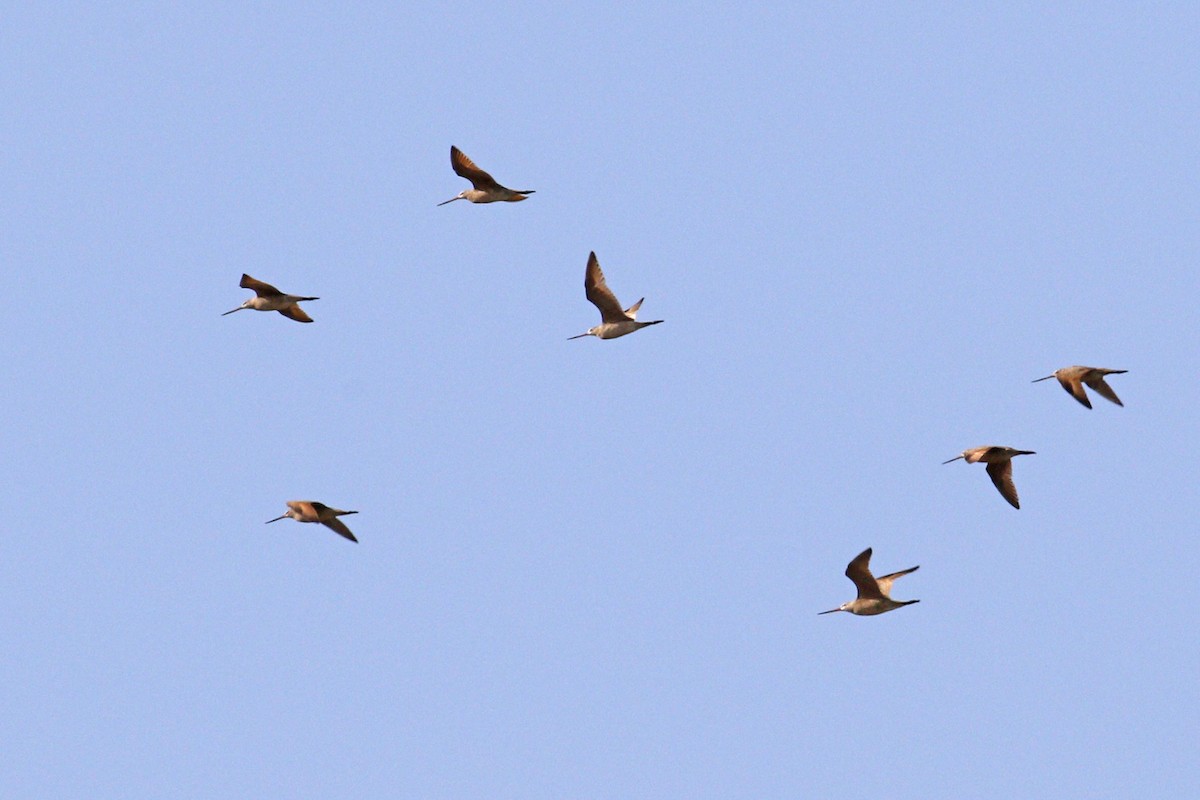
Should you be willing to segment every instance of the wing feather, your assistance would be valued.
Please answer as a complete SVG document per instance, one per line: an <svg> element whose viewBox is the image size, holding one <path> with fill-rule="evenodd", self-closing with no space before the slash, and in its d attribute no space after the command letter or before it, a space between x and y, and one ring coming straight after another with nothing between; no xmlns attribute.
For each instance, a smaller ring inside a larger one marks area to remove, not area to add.
<svg viewBox="0 0 1200 800"><path fill-rule="evenodd" d="M587 299L599 309L604 323L624 321L631 319L622 308L618 300L607 286L605 278L594 251L589 256L585 277L585 291Z"/></svg>
<svg viewBox="0 0 1200 800"><path fill-rule="evenodd" d="M1077 375L1058 377L1058 380L1062 387L1080 403L1090 410L1092 405L1084 390L1079 378Z"/></svg>
<svg viewBox="0 0 1200 800"><path fill-rule="evenodd" d="M872 553L872 548L868 548L852 560L847 567L845 574L856 586L859 599L882 599L883 595L877 582L871 573L869 567L869 563Z"/></svg>
<svg viewBox="0 0 1200 800"><path fill-rule="evenodd" d="M494 189L500 186L490 174L481 169L457 147L451 146L451 159L452 167L455 173L471 182L475 189L480 190Z"/></svg>
<svg viewBox="0 0 1200 800"><path fill-rule="evenodd" d="M987 463L986 469L994 484L1004 498L1015 508L1019 509L1019 498L1012 477L1012 459L1004 459Z"/></svg>
<svg viewBox="0 0 1200 800"><path fill-rule="evenodd" d="M1087 386L1106 399L1118 405L1123 407L1123 403L1112 389L1106 382L1102 374L1096 374L1086 379Z"/></svg>
<svg viewBox="0 0 1200 800"><path fill-rule="evenodd" d="M268 297L281 296L283 293L275 287L262 281L259 281L244 273L238 286L255 291L256 295L260 297Z"/></svg>
<svg viewBox="0 0 1200 800"><path fill-rule="evenodd" d="M293 320L304 323L314 322L298 304L293 304L281 309L278 309L279 313Z"/></svg>

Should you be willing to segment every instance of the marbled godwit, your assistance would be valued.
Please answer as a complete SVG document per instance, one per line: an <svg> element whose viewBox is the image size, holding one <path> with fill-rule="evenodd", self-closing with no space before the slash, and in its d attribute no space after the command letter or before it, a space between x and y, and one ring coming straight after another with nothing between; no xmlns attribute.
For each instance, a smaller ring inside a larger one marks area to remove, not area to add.
<svg viewBox="0 0 1200 800"><path fill-rule="evenodd" d="M877 579L870 573L869 564L873 549L867 548L850 562L844 573L857 587L857 598L831 610L818 613L823 614L846 611L856 615L878 615L903 606L919 602L919 600L899 601L894 600L889 596L892 584L898 578L916 571L918 566L884 576Z"/></svg>
<svg viewBox="0 0 1200 800"><path fill-rule="evenodd" d="M498 201L517 202L526 199L527 195L534 193L534 190L511 190L497 183L491 175L480 168L456 147L451 146L451 161L454 172L472 183L473 188L464 190L455 197L436 205L444 205L459 199L466 199L473 203L489 203Z"/></svg>
<svg viewBox="0 0 1200 800"><path fill-rule="evenodd" d="M1039 382L1055 377L1063 388L1085 407L1091 409L1092 405L1082 385L1085 384L1098 394L1123 408L1123 404L1116 394L1104 380L1105 376L1113 374L1124 374L1128 370L1118 370L1080 366L1072 366L1059 369L1053 374L1034 381Z"/></svg>
<svg viewBox="0 0 1200 800"><path fill-rule="evenodd" d="M591 335L604 339L611 339L626 335L640 328L661 323L663 320L640 322L636 320L636 314L645 298L641 299L627 309L623 309L615 296L607 286L604 275L600 268L596 255L593 251L589 256L585 276L585 291L587 299L599 309L602 317L602 323L577 336L569 337L569 340Z"/></svg>
<svg viewBox="0 0 1200 800"><path fill-rule="evenodd" d="M968 463L987 462L986 470L1001 495L1015 508L1020 508L1017 492L1012 479L1012 469L1011 460L1015 455L1036 454L1032 451L1018 450L1010 447L996 446L984 446L965 450L962 454L942 463L947 464L955 460L963 459Z"/></svg>
<svg viewBox="0 0 1200 800"><path fill-rule="evenodd" d="M358 541L344 523L337 519L338 516L356 514L358 511L345 511L329 507L321 503L313 501L287 501L288 511L284 514L267 522L267 524L289 517L299 522L310 523L320 523L324 525L347 539L354 542Z"/></svg>
<svg viewBox="0 0 1200 800"><path fill-rule="evenodd" d="M238 286L255 291L256 297L247 300L239 307L222 314L227 315L246 308L262 311L277 311L283 315L298 322L309 323L314 321L296 304L303 301L310 301L320 299L316 297L306 297L284 294L272 285L254 279L244 273Z"/></svg>

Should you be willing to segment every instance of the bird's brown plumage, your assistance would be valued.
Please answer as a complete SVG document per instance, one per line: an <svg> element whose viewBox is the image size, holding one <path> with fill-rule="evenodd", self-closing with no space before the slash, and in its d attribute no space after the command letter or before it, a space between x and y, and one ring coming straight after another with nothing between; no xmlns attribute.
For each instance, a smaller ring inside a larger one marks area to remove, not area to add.
<svg viewBox="0 0 1200 800"><path fill-rule="evenodd" d="M607 286L605 278L594 252L590 252L585 275L585 292L587 299L599 309L604 323L618 322L633 319L632 315L622 308L616 297ZM639 300L636 304L630 307L629 311L634 314L643 301Z"/></svg>

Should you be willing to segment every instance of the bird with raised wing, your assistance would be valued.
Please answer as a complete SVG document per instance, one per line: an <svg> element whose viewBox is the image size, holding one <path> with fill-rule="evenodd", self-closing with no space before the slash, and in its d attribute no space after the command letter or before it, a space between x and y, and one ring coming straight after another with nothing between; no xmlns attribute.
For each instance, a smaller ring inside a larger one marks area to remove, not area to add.
<svg viewBox="0 0 1200 800"><path fill-rule="evenodd" d="M436 205L441 206L460 199L465 199L473 203L490 203L499 201L520 202L535 190L512 190L499 184L491 175L481 169L457 147L451 146L451 162L454 173L471 182L473 188L464 190L454 197Z"/></svg>
<svg viewBox="0 0 1200 800"><path fill-rule="evenodd" d="M1083 387L1084 383L1103 398L1123 407L1123 403L1104 379L1106 375L1123 374L1128 370L1119 370L1081 366L1076 365L1059 369L1051 375L1032 381L1036 383L1055 377L1062 387L1080 403L1090 410L1093 406Z"/></svg>
<svg viewBox="0 0 1200 800"><path fill-rule="evenodd" d="M636 321L636 315L645 298L624 309L607 285L595 253L591 251L585 273L585 293L588 300L599 309L602 319L601 324L591 328L584 333L567 338L568 340L581 338L590 335L603 339L613 339L633 332L641 328L661 323L664 320L644 321Z"/></svg>
<svg viewBox="0 0 1200 800"><path fill-rule="evenodd" d="M308 523L320 523L352 542L359 542L346 525L336 517L347 515L357 514L357 511L348 511L332 508L316 501L287 501L288 511L278 517L267 521L266 525L285 518L291 518L299 522Z"/></svg>
<svg viewBox="0 0 1200 800"><path fill-rule="evenodd" d="M1011 459L1015 456L1036 453L1032 451L1018 450L1010 447L996 446L984 446L965 450L960 455L941 463L946 464L962 459L967 463L987 462L986 470L1002 497L1015 508L1020 509L1018 496L1012 477Z"/></svg>
<svg viewBox="0 0 1200 800"><path fill-rule="evenodd" d="M857 587L857 598L829 611L819 612L819 615L843 611L862 616L877 615L921 601L917 600L898 601L891 598L890 593L893 582L900 577L918 570L920 565L877 578L873 576L869 568L869 562L872 555L872 548L867 548L850 562L846 569L845 574Z"/></svg>
<svg viewBox="0 0 1200 800"><path fill-rule="evenodd" d="M240 306L221 315L227 315L245 309L251 309L261 311L277 311L286 317L299 322L308 323L314 321L296 304L300 302L318 300L318 297L296 296L283 293L274 286L255 279L244 273L238 286L255 291L256 296L247 300Z"/></svg>

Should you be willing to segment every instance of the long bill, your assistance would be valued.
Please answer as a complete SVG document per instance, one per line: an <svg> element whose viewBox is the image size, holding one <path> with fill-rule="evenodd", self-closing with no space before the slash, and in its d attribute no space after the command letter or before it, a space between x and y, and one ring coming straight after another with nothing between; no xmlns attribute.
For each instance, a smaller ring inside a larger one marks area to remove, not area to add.
<svg viewBox="0 0 1200 800"><path fill-rule="evenodd" d="M821 612L817 615L821 615L842 611L843 609L839 607L839 608L832 609L827 611Z"/></svg>
<svg viewBox="0 0 1200 800"><path fill-rule="evenodd" d="M1043 378L1039 378L1031 382L1040 382L1051 378L1055 378L1057 376L1052 374Z"/></svg>
<svg viewBox="0 0 1200 800"><path fill-rule="evenodd" d="M226 312L222 313L221 316L224 316L246 308L246 306L240 306L236 308Z"/></svg>
<svg viewBox="0 0 1200 800"><path fill-rule="evenodd" d="M956 460L963 459L964 459L964 456L960 455L949 460L942 462L943 465L948 464Z"/></svg>
<svg viewBox="0 0 1200 800"><path fill-rule="evenodd" d="M589 333L585 332L585 333L570 337L569 336L567 340L571 340L585 337L589 335Z"/></svg>
<svg viewBox="0 0 1200 800"><path fill-rule="evenodd" d="M280 520L288 517L288 514L285 514L268 521L264 524L269 524Z"/></svg>
<svg viewBox="0 0 1200 800"><path fill-rule="evenodd" d="M440 203L436 204L438 206L442 206L449 203L460 199L465 199L460 195Z"/></svg>

